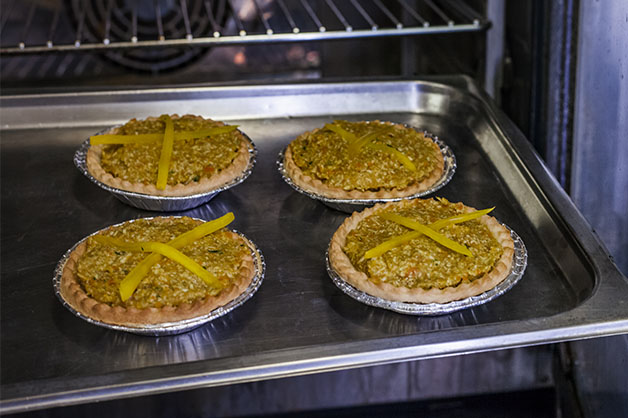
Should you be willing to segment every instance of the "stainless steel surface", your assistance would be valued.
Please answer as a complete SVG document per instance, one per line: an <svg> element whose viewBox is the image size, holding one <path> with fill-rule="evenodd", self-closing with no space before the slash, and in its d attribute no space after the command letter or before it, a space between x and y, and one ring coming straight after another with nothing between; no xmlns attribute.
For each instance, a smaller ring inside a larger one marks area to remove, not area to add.
<svg viewBox="0 0 628 418"><path fill-rule="evenodd" d="M573 120L573 143L570 193L575 203L608 247L624 274L628 273L628 2L613 0L604 6L596 4L580 3L580 18L575 102Z"/></svg>
<svg viewBox="0 0 628 418"><path fill-rule="evenodd" d="M298 192L313 199L317 200L332 208L343 212L350 213L372 206L377 203L391 202L421 197L431 194L439 190L443 187L450 181L454 174L456 169L456 160L451 148L447 146L445 142L426 132L425 136L431 138L438 146L443 157L444 163L442 176L428 189L412 195L404 197L373 199L352 199L332 198L313 192L306 190L295 184L284 168L284 156L285 148L280 152L277 161L277 166L280 174L285 182Z"/></svg>
<svg viewBox="0 0 628 418"><path fill-rule="evenodd" d="M86 237L78 242L64 254L55 269L53 280L53 286L55 294L64 307L78 317L91 324L112 330L128 332L139 335L155 336L163 336L179 334L190 331L222 316L227 314L251 298L257 291L261 285L264 277L265 265L263 257L256 245L239 232L235 231L244 239L251 252L254 262L254 276L251 283L243 293L228 303L215 309L209 313L201 316L180 321L157 324L129 326L111 324L90 318L75 310L64 298L60 288L63 271L70 254L74 249L89 237ZM91 236L101 232L96 230Z"/></svg>
<svg viewBox="0 0 628 418"><path fill-rule="evenodd" d="M627 280L611 262L603 246L516 128L467 77L447 77L420 81L310 84L164 89L54 95L1 97L2 260L0 335L3 413L328 371L379 364L626 333L628 328ZM74 151L89 133L130 119L171 112L200 114L239 124L258 146L258 162L250 178L237 188L223 192L207 204L181 214L208 220L231 209L237 215L233 227L244 232L263 251L267 265L264 284L252 299L233 312L185 334L155 339L95 327L75 317L57 302L49 279L60 256L77 240L106 225L143 216L147 213L125 205L81 176L71 162ZM277 175L275 156L295 137L336 118L352 120L384 119L419 127L446 139L457 158L457 174L439 195L477 207L496 206L495 216L515 230L525 242L529 258L524 279L507 293L484 305L437 317L415 317L366 306L342 294L327 276L324 256L330 237L346 216L294 191Z"/></svg>
<svg viewBox="0 0 628 418"><path fill-rule="evenodd" d="M73 159L75 165L88 179L101 188L111 193L117 198L123 202L137 208L146 210L167 212L187 210L208 202L219 193L238 185L249 177L256 162L257 149L254 144L247 135L241 132L248 142L248 149L249 159L247 167L241 175L233 179L227 183L210 191L186 196L161 196L144 194L125 190L113 187L103 183L91 175L87 167L86 159L89 146L89 139L85 140L77 150ZM109 131L109 127L104 131Z"/></svg>
<svg viewBox="0 0 628 418"><path fill-rule="evenodd" d="M448 314L484 304L500 296L511 289L523 276L527 263L527 253L525 245L521 239L514 231L510 230L514 245L514 255L512 268L508 276L500 283L492 289L478 295L446 303L410 303L393 301L374 296L357 289L350 284L330 265L329 252L326 253L326 267L329 275L336 286L346 294L356 300L367 305L390 310L402 314L431 316Z"/></svg>
<svg viewBox="0 0 628 418"><path fill-rule="evenodd" d="M603 3L578 1L580 20L577 45L578 57L575 72L575 103L573 115L573 154L571 177L571 193L575 203L603 241L620 270L628 275L628 44L628 2L620 0L610 0ZM574 358L573 377L585 418L601 417L606 418L628 417L628 335L619 336L571 343L570 347ZM624 292L622 304L628 299Z"/></svg>
<svg viewBox="0 0 628 418"><path fill-rule="evenodd" d="M506 0L488 0L486 8L487 17L491 22L491 26L486 34L486 42L487 46L485 54L486 65L486 69L484 77L484 85L487 92L499 106L504 75L503 71L505 52L505 46L506 38L505 34L506 20Z"/></svg>
<svg viewBox="0 0 628 418"><path fill-rule="evenodd" d="M489 26L489 22L468 6L459 2L431 1L424 0L418 3L401 0L387 2L388 6L377 0L343 2L336 0L315 1L310 4L295 0L285 2L281 0L253 4L229 2L225 27L218 27L213 15L211 4L206 8L211 25L199 24L206 31L193 33L190 23L190 18L198 20L206 16L188 16L187 2L171 3L168 10L162 11L160 2L154 2L154 14L159 35L153 39L137 39L137 18L135 14L130 18L126 15L131 12L137 13L135 8L116 11L118 39L110 33L112 16L110 8L97 7L89 13L97 16L87 25L84 7L90 5L77 6L73 13L77 13L76 36L72 42L55 38L56 18L62 5L42 7L36 0L32 0L26 20L18 19L19 24L15 28L16 34L8 33L0 48L0 54L13 55L29 53L39 53L83 51L109 51L113 49L124 49L234 45L276 42L299 42L448 33L480 32ZM47 21L55 22L51 27L47 39L41 40L35 35L31 35L30 24L35 13L46 16ZM166 32L162 23L162 15L166 12L180 16L181 27L176 27ZM412 23L405 26L398 24L404 14L410 16ZM15 18L10 8L5 19ZM390 9L394 6L399 8L397 17ZM17 41L12 44L8 43L17 36ZM85 33L91 26L96 28L92 31ZM262 22L262 26L255 26L257 21ZM243 22L242 16L247 16L247 21ZM125 23L132 28L124 28Z"/></svg>

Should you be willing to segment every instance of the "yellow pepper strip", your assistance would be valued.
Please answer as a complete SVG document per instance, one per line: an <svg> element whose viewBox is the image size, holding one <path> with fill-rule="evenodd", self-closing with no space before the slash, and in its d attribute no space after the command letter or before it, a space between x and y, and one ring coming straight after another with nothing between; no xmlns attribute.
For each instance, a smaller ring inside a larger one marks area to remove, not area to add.
<svg viewBox="0 0 628 418"><path fill-rule="evenodd" d="M435 230L438 230L447 226L464 222L469 220L476 219L494 210L494 207L491 208L475 211L458 215L437 221L427 226Z"/></svg>
<svg viewBox="0 0 628 418"><path fill-rule="evenodd" d="M165 122L165 131L164 133L158 169L158 173L156 185L157 189L164 190L167 184L168 174L169 167L173 149L174 135L174 125L171 118L167 115L162 115L161 117Z"/></svg>
<svg viewBox="0 0 628 418"><path fill-rule="evenodd" d="M394 237L386 241L385 241L369 250L364 255L364 259L370 259L381 255L395 247L403 244L421 235L422 233L418 231L413 231L403 235ZM428 225L428 227L436 231L447 226L478 218L492 211L494 207L490 208L457 215L437 221Z"/></svg>
<svg viewBox="0 0 628 418"><path fill-rule="evenodd" d="M147 252L156 253L165 256L178 263L201 278L209 285L216 288L221 288L222 284L218 280L215 275L205 269L193 260L176 249L166 244L158 242L127 242L108 236L97 235L92 237L96 242L114 247L125 251L136 252Z"/></svg>
<svg viewBox="0 0 628 418"><path fill-rule="evenodd" d="M179 249L230 224L234 219L233 213L229 212L223 216L214 220L204 223L180 235L166 244L178 250ZM122 301L128 300L132 295L145 275L149 272L153 265L159 262L162 257L160 254L153 253L140 262L120 283L119 288Z"/></svg>
<svg viewBox="0 0 628 418"><path fill-rule="evenodd" d="M348 131L347 131L338 125L334 124L327 124L326 123L325 128L334 132L341 136L342 138L346 140L350 143L352 143L358 140L358 137L354 134Z"/></svg>
<svg viewBox="0 0 628 418"><path fill-rule="evenodd" d="M90 145L127 144L148 144L159 141L163 139L164 134L160 133L151 133L147 134L128 135L112 134L107 134L90 136ZM238 125L230 125L226 126L223 126L195 131L183 131L174 133L174 140L180 140L202 138L214 135L231 132L237 129Z"/></svg>
<svg viewBox="0 0 628 418"><path fill-rule="evenodd" d="M386 127L370 133L362 136L357 140L350 144L349 148L350 152L354 153L358 152L360 148L367 144L381 135L392 129L392 127Z"/></svg>
<svg viewBox="0 0 628 418"><path fill-rule="evenodd" d="M381 255L395 247L403 244L422 235L422 233L418 231L412 231L403 235L397 236L386 241L369 250L364 254L363 258L368 259L376 257Z"/></svg>
<svg viewBox="0 0 628 418"><path fill-rule="evenodd" d="M412 219L391 213L385 213L380 215L382 217L402 225L420 232L447 248L467 256L473 257L473 254L464 246L454 241L426 226Z"/></svg>
<svg viewBox="0 0 628 418"><path fill-rule="evenodd" d="M412 161L405 155L393 147L389 145L380 143L371 143L366 145L367 147L381 151L387 153L391 155L404 165L408 170L412 171L416 171L416 167Z"/></svg>

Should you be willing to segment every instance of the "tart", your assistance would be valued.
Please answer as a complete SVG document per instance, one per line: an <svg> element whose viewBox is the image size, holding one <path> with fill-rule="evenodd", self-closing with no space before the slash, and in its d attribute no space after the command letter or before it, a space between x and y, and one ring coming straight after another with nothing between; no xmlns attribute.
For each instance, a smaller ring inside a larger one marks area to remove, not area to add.
<svg viewBox="0 0 628 418"><path fill-rule="evenodd" d="M342 199L380 199L409 197L431 189L443 176L445 164L443 156L437 143L425 134L404 125L378 121L360 122L336 121L335 122L302 134L290 143L284 154L284 165L286 174L296 186L308 192L329 198Z"/></svg>
<svg viewBox="0 0 628 418"><path fill-rule="evenodd" d="M133 119L121 126L112 128L100 135L92 136L86 158L87 171L97 180L111 187L127 191L156 196L189 196L209 192L229 183L243 174L250 164L253 145L235 126L229 126L221 122L192 115L163 115L159 117L150 117L144 120ZM170 143L166 140L170 126Z"/></svg>
<svg viewBox="0 0 628 418"><path fill-rule="evenodd" d="M494 218L486 214L492 209L478 211L461 203L454 203L441 199L416 199L377 205L348 217L334 234L329 247L329 262L331 267L343 280L362 292L390 301L426 304L431 303L446 303L479 295L495 287L509 276L513 265L514 243L509 230Z"/></svg>
<svg viewBox="0 0 628 418"><path fill-rule="evenodd" d="M93 320L107 324L134 327L157 324L166 324L207 315L217 308L226 305L247 290L256 273L255 262L251 253L251 244L242 236L221 226L231 221L227 215L207 223L197 219L186 217L165 217L138 219L104 229L82 241L70 252L61 271L58 290L61 297L75 311ZM193 272L187 265L163 255L128 248L128 246L151 246L167 247L189 259L203 271L203 278ZM148 264L144 274L134 274Z"/></svg>

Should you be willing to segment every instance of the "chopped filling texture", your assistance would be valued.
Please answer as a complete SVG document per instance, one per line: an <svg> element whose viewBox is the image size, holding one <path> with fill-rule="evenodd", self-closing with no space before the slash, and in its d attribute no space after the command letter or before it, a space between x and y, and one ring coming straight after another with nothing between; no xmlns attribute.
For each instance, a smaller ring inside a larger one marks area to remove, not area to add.
<svg viewBox="0 0 628 418"><path fill-rule="evenodd" d="M155 264L139 285L131 297L125 302L120 301L119 284L130 271L149 254L145 253L123 251L88 239L87 249L78 262L77 273L79 282L85 292L94 299L112 306L119 306L140 308L170 306L177 306L183 303L195 301L211 295L216 295L220 291L209 286L199 277L181 265L165 257ZM250 253L247 245L225 228L181 248L181 252L191 258L227 285L238 277L242 260ZM141 219L112 228L102 233L129 242L139 242L154 241L165 243L194 228L203 222L189 218L173 218L157 222L146 219Z"/></svg>
<svg viewBox="0 0 628 418"><path fill-rule="evenodd" d="M357 152L352 152L349 148L350 142L337 133L325 128L302 135L291 143L292 158L297 166L306 174L330 186L350 190L369 191L381 189L402 189L419 182L428 177L438 167L439 155L438 147L421 133L413 129L381 122L359 122L337 121L333 123L359 138L379 130L385 131L369 142L377 146L361 146ZM413 172L391 153L377 148L379 144L395 150L407 157L417 168ZM390 130L384 130L388 126Z"/></svg>
<svg viewBox="0 0 628 418"><path fill-rule="evenodd" d="M186 184L213 176L231 164L237 155L241 146L241 134L235 129L234 131L215 135L208 137L180 140L175 140L168 173L167 185ZM105 171L116 177L132 182L152 184L156 184L162 145L160 140L153 143L144 144L104 145L101 156L101 165ZM161 120L139 120L133 119L118 129L117 135L131 135L153 133L164 133L165 123ZM225 125L220 122L188 115L173 119L175 132L192 131L217 127Z"/></svg>
<svg viewBox="0 0 628 418"><path fill-rule="evenodd" d="M389 220L385 220L376 213L362 221L348 234L344 250L355 268L363 272L375 283L384 282L399 287L431 289L456 286L463 281L473 281L491 271L503 252L503 248L486 226L478 220L472 220L442 228L438 232L468 248L474 257L465 256L442 246L435 241L423 235L396 247L379 256L367 260L363 259L365 252L387 240L411 231L409 229ZM413 204L387 211L411 218L425 225L465 212L461 203L451 203L444 199L436 200L425 200L417 199Z"/></svg>

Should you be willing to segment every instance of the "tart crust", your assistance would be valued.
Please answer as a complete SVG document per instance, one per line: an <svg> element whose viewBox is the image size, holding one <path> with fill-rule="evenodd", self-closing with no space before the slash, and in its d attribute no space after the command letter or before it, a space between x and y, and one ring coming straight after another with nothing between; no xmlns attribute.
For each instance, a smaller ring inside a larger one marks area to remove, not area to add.
<svg viewBox="0 0 628 418"><path fill-rule="evenodd" d="M490 232L502 247L503 252L491 271L473 281L465 280L455 286L425 289L419 288L398 287L385 282L375 283L364 272L357 270L343 250L348 233L355 228L364 219L380 211L399 205L411 205L413 200L376 205L361 212L355 212L351 217L347 218L334 234L330 243L329 254L331 267L347 282L356 288L371 295L392 301L415 303L446 303L478 295L487 291L498 285L509 275L512 268L514 252L514 244L508 229L498 222L495 218L485 215L478 219L482 223L487 226ZM476 211L473 207L464 206L464 212Z"/></svg>
<svg viewBox="0 0 628 418"><path fill-rule="evenodd" d="M314 135L325 128L318 128L311 131L303 133L290 144L286 149L284 153L284 165L286 173L295 184L302 189L309 192L331 198L344 199L375 199L398 198L412 196L429 189L442 177L444 170L444 160L439 146L428 138L424 137L436 152L437 159L437 166L426 176L421 181L411 184L404 188L381 188L374 190L346 190L342 188L331 186L316 178L312 177L304 172L295 162L293 158L292 144L300 138L310 135ZM372 121L396 127L394 129L412 129L402 125L389 122Z"/></svg>
<svg viewBox="0 0 628 418"><path fill-rule="evenodd" d="M70 254L63 268L60 283L59 290L62 297L72 308L83 315L95 320L109 324L127 326L138 326L162 324L180 321L194 318L208 314L215 309L228 303L244 292L251 283L255 273L255 267L253 258L249 252L241 259L238 275L224 288L215 296L209 295L201 299L175 306L141 308L118 306L113 306L99 301L86 294L78 279L77 271L80 258L87 251L87 238L77 246ZM250 248L245 238L233 232L228 231L234 240L244 241L245 245ZM169 218L155 218L154 221L162 221Z"/></svg>
<svg viewBox="0 0 628 418"><path fill-rule="evenodd" d="M201 177L199 181L185 184L167 185L164 190L157 189L155 184L132 182L114 176L103 168L101 164L101 157L105 145L97 145L89 147L86 158L87 169L94 178L107 185L119 189L144 194L160 196L187 196L210 192L228 183L242 174L248 167L250 160L251 144L238 129L232 132L240 138L240 144L238 152L231 164L211 177ZM201 120L211 120L193 115L179 116L175 114L170 116L173 120L181 118L191 118ZM108 134L117 134L121 131L119 127L114 127L103 133ZM147 117L145 121L157 121L158 117ZM225 126L220 121L217 126Z"/></svg>

